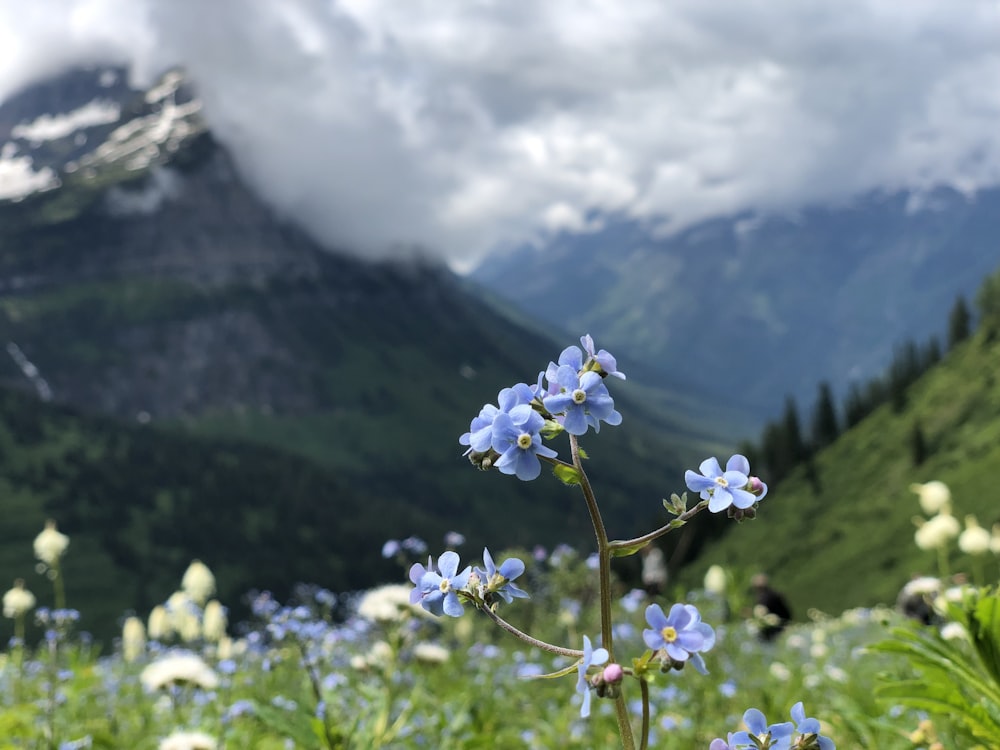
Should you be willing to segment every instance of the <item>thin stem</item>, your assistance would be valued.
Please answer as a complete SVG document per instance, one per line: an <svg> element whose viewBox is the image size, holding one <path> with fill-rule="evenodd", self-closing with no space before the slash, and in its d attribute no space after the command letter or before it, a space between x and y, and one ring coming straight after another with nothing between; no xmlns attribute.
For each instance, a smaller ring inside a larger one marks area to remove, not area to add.
<svg viewBox="0 0 1000 750"><path fill-rule="evenodd" d="M706 507L709 501L702 499L698 504L661 527L644 535L632 539L610 542L609 545L612 550L628 547L640 544L647 544L663 536L681 525L677 523L679 521L684 523Z"/></svg>
<svg viewBox="0 0 1000 750"><path fill-rule="evenodd" d="M595 533L599 563L599 582L602 646L608 651L610 664L615 661L614 656L611 611L611 574L610 570L611 550L607 534L594 492L583 466L577 436L570 434L569 439L573 464L579 475L581 489L584 495ZM620 692L615 701L616 714L620 736L624 750L634 750L635 744L627 706Z"/></svg>
<svg viewBox="0 0 1000 750"><path fill-rule="evenodd" d="M483 607L482 611L494 621L500 627L521 640L539 649L556 654L576 658L580 658L584 656L584 652L581 650L569 649L554 645L537 639L530 636L509 623L500 617L488 607Z"/></svg>
<svg viewBox="0 0 1000 750"><path fill-rule="evenodd" d="M571 434L569 438L574 467L579 473L581 489L584 495L595 533L597 543L599 560L599 579L601 624L602 646L609 652L609 661L614 662L611 608L610 548L607 534L593 490L582 464L577 437Z"/></svg>
<svg viewBox="0 0 1000 750"><path fill-rule="evenodd" d="M648 743L650 716L649 703L649 690L647 681L644 679L639 679L640 684L642 704L642 726L640 738L640 750L647 750Z"/></svg>

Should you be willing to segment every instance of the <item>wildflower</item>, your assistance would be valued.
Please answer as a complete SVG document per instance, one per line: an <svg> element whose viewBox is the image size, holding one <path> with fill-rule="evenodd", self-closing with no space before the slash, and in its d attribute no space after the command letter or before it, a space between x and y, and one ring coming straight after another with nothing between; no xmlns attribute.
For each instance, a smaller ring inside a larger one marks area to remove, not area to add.
<svg viewBox="0 0 1000 750"><path fill-rule="evenodd" d="M939 513L946 508L950 508L951 498L950 490L945 483L938 481L933 481L922 484L916 483L910 484L910 490L916 493L923 512L928 515Z"/></svg>
<svg viewBox="0 0 1000 750"><path fill-rule="evenodd" d="M727 741L720 738L714 739L710 745L709 750L738 750L736 746L733 743L733 734L729 733Z"/></svg>
<svg viewBox="0 0 1000 750"><path fill-rule="evenodd" d="M960 531L959 522L944 509L939 514L926 521L920 518L914 519L919 525L915 535L916 544L920 549L927 550L939 549L946 546L950 540L958 536Z"/></svg>
<svg viewBox="0 0 1000 750"><path fill-rule="evenodd" d="M3 615L8 618L14 619L22 617L34 607L36 603L35 596L29 591L25 587L23 579L17 579L14 583L13 587L4 594L3 599Z"/></svg>
<svg viewBox="0 0 1000 750"><path fill-rule="evenodd" d="M226 609L218 600L211 600L206 604L202 618L202 628L204 637L207 641L218 642L225 634L227 623Z"/></svg>
<svg viewBox="0 0 1000 750"><path fill-rule="evenodd" d="M448 660L450 653L446 648L436 644L422 642L415 645L413 653L414 657L417 661L428 664L438 664L443 663Z"/></svg>
<svg viewBox="0 0 1000 750"><path fill-rule="evenodd" d="M959 622L948 622L941 628L940 633L941 637L946 640L969 640L968 630Z"/></svg>
<svg viewBox="0 0 1000 750"><path fill-rule="evenodd" d="M711 593L720 596L725 593L727 586L727 575L725 569L714 563L707 571L704 578L704 588Z"/></svg>
<svg viewBox="0 0 1000 750"><path fill-rule="evenodd" d="M199 605L203 605L216 590L216 584L214 576L205 564L196 559L189 566L183 575L181 587L184 592L188 594L193 601Z"/></svg>
<svg viewBox="0 0 1000 750"><path fill-rule="evenodd" d="M966 515L965 520L966 529L959 535L958 541L958 545L961 551L967 554L974 555L978 555L985 554L990 551L991 541L990 532L981 526L974 515Z"/></svg>
<svg viewBox="0 0 1000 750"><path fill-rule="evenodd" d="M643 630L643 638L647 646L655 651L662 650L674 662L684 663L690 659L697 671L705 673L704 663L699 653L710 650L715 642L715 634L712 627L702 621L696 606L676 603L671 607L669 615L665 615L660 605L655 603L648 606L645 613L647 622L652 628Z"/></svg>
<svg viewBox="0 0 1000 750"><path fill-rule="evenodd" d="M806 718L803 703L800 701L793 706L790 713L795 725L795 731L801 736L796 746L809 750L835 750L834 743L828 738L820 735L821 726L819 721L814 718Z"/></svg>
<svg viewBox="0 0 1000 750"><path fill-rule="evenodd" d="M187 652L174 652L168 654L147 666L140 675L140 679L146 690L153 691L174 684L191 684L206 689L212 689L218 686L218 675L200 657L193 653Z"/></svg>
<svg viewBox="0 0 1000 750"><path fill-rule="evenodd" d="M766 485L762 483L759 496L745 489L750 481L749 473L750 469L748 460L743 455L735 454L728 460L725 473L721 468L717 459L712 457L702 462L699 467L701 476L690 470L685 472L685 483L692 492L698 492L702 500L709 500L708 510L712 512L719 512L732 506L741 510L749 508L765 495L767 491Z"/></svg>
<svg viewBox="0 0 1000 750"><path fill-rule="evenodd" d="M498 415L509 413L515 406L529 404L535 395L530 387L523 383L519 383L512 387L503 389L498 394L498 407L488 403L482 407L478 416L472 420L469 432L463 434L459 439L460 444L470 446L466 454L473 453L484 453L490 450L493 439L493 426Z"/></svg>
<svg viewBox="0 0 1000 750"><path fill-rule="evenodd" d="M456 531L450 531L445 534L444 539L445 546L450 548L460 546L464 544L466 540L464 535Z"/></svg>
<svg viewBox="0 0 1000 750"><path fill-rule="evenodd" d="M123 626L122 643L123 658L129 662L135 661L144 653L146 644L146 637L145 628L142 622L139 618L133 616L127 618Z"/></svg>
<svg viewBox="0 0 1000 750"><path fill-rule="evenodd" d="M54 567L65 552L69 544L69 538L57 530L55 521L50 519L46 521L44 530L37 535L33 543L34 553L37 559L50 567Z"/></svg>
<svg viewBox="0 0 1000 750"><path fill-rule="evenodd" d="M610 375L625 381L626 375L618 370L615 357L605 350L601 349L595 353L595 346L592 338L588 333L581 338L581 344L589 357L588 364L590 364L591 368L603 375Z"/></svg>
<svg viewBox="0 0 1000 750"><path fill-rule="evenodd" d="M591 371L585 372L581 375L569 365L559 365L554 374L554 380L560 387L560 392L542 399L544 406L551 414L563 414L563 426L571 435L584 435L590 426L598 433L600 428L600 420L612 425L622 424L622 415L614 409L614 403L599 373Z"/></svg>
<svg viewBox="0 0 1000 750"><path fill-rule="evenodd" d="M541 471L539 456L553 458L559 454L541 443L540 431L544 424L544 418L525 403L514 408L508 413L501 413L497 415L492 428L492 448L500 455L494 464L501 473L515 475L523 481L529 481L538 477Z"/></svg>
<svg viewBox="0 0 1000 750"><path fill-rule="evenodd" d="M452 551L446 551L438 559L438 572L426 569L421 564L415 564L411 569L411 581L415 570L424 569L417 585L420 592L419 600L422 607L438 617L443 613L457 618L465 611L457 593L467 586L472 573L471 566L458 573L459 555Z"/></svg>
<svg viewBox="0 0 1000 750"><path fill-rule="evenodd" d="M602 665L610 658L607 650L603 648L593 649L589 636L583 635L584 653L578 665L578 679L575 691L583 695L583 701L580 714L582 718L587 718L590 714L590 705L591 699L590 690L591 686L587 678L587 672L591 665Z"/></svg>
<svg viewBox="0 0 1000 750"><path fill-rule="evenodd" d="M762 747L772 750L790 750L794 725L790 722L785 722L768 726L765 716L759 709L750 708L744 714L742 719L748 731L740 731L730 735L730 742L731 746L740 750Z"/></svg>
<svg viewBox="0 0 1000 750"><path fill-rule="evenodd" d="M173 634L173 630L170 616L166 609L163 605L157 605L151 611L148 620L148 634L151 639L158 640L164 640Z"/></svg>
<svg viewBox="0 0 1000 750"><path fill-rule="evenodd" d="M162 740L158 746L159 750L217 750L217 741L207 734L200 732L175 732Z"/></svg>
<svg viewBox="0 0 1000 750"><path fill-rule="evenodd" d="M488 549L484 548L483 555L485 570L476 568L476 572L486 593L494 593L500 596L506 603L511 603L513 598L529 598L528 594L512 582L525 571L525 564L518 558L508 558L497 568Z"/></svg>
<svg viewBox="0 0 1000 750"><path fill-rule="evenodd" d="M368 591L362 598L358 606L357 612L360 617L375 622L399 622L406 621L413 612L410 599L411 589L404 584L387 584Z"/></svg>

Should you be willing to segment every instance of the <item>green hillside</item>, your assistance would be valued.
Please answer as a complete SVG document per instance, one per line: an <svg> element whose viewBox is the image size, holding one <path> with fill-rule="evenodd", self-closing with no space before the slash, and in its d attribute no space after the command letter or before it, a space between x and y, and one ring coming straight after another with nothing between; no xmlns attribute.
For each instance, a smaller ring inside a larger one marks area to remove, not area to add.
<svg viewBox="0 0 1000 750"><path fill-rule="evenodd" d="M814 607L831 613L853 606L894 602L898 591L914 573L937 574L937 555L919 549L914 542L914 516L922 515L910 483L941 480L952 489L954 515L961 521L966 514L975 514L983 527L1000 521L1000 494L992 480L1000 464L1000 339L994 326L982 326L976 335L961 343L906 391L906 406L897 412L887 402L815 456L813 480L800 465L761 504L757 519L733 528L684 573L684 581L695 586L709 564L720 563L748 574L758 570L770 572L775 587L787 593L799 617ZM910 438L919 421L929 454L920 465L915 465ZM953 545L951 571L971 571L970 560ZM995 577L997 565L991 556L986 570Z"/></svg>

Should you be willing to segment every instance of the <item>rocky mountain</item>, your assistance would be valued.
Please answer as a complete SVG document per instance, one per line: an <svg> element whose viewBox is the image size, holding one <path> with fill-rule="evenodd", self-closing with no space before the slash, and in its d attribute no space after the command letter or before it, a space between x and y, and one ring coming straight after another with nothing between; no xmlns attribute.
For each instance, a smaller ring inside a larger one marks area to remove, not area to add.
<svg viewBox="0 0 1000 750"><path fill-rule="evenodd" d="M377 554L384 539L419 534L433 542L453 528L467 535L471 549L593 540L575 493L548 478L530 484L473 470L456 439L500 388L533 376L585 330L557 342L483 301L486 294L437 264L415 260L369 263L324 246L266 206L242 180L228 152L212 138L182 73L171 70L148 91L130 88L121 69L74 70L2 102L0 113L0 335L8 355L0 364L0 387L36 398L34 410L12 394L0 422L8 446L0 466L20 510L6 534L28 540L51 513L79 550L91 550L99 584L87 591L123 608L122 592L143 591L130 606L141 607L171 592L161 590L164 568L197 556L228 575L227 592L252 581L290 585L315 569L320 584L342 591L401 575ZM721 441L698 404L683 393L625 383L618 402L628 428L606 431L588 448L612 535L641 530L661 513L660 498L679 488L685 466ZM26 551L0 558L0 577L24 575ZM253 550L270 545L298 558L286 565ZM155 571L157 584L139 587L122 582ZM170 461L185 462L172 479Z"/></svg>
<svg viewBox="0 0 1000 750"><path fill-rule="evenodd" d="M943 187L928 194L899 193L860 196L847 205L814 207L789 216L744 215L715 219L668 237L657 237L647 226L607 216L598 231L585 235L563 234L538 247L525 247L506 257L489 259L472 276L532 316L571 331L583 327L623 350L645 352L649 364L680 378L694 372L698 383L711 397L740 400L757 418L777 416L787 393L811 407L821 380L827 380L841 396L851 381L864 382L884 371L896 346L909 337L922 341L944 332L947 316L958 295L972 295L984 276L1000 264L1000 188L967 196ZM531 269L529 282L515 286L504 282L512 268Z"/></svg>

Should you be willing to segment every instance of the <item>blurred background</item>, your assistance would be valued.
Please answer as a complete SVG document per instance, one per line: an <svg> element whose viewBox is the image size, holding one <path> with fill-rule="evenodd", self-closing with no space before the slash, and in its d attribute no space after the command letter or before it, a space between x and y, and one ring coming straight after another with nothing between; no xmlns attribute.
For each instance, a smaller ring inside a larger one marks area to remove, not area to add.
<svg viewBox="0 0 1000 750"><path fill-rule="evenodd" d="M705 456L744 451L772 490L757 521L731 543L724 518L701 519L665 545L673 580L697 580L710 562L767 571L801 611L890 601L903 582L937 558L913 545L914 481L947 480L959 515L977 512L985 526L1000 520L980 477L1000 464L997 323L1000 301L1000 10L995 2L646 2L508 2L0 0L0 344L0 579L23 578L45 598L29 542L51 517L72 541L63 566L68 602L83 611L83 629L111 633L128 610L143 615L168 596L193 557L207 562L237 620L245 592L257 588L284 595L299 581L345 592L400 578L398 564L379 555L384 541L418 535L436 552L447 531L464 534L466 550L569 543L588 550L593 534L575 491L546 476L531 483L471 469L456 439L501 387L528 381L586 332L616 356L629 381L611 386L625 424L586 439L590 467L612 537L633 537L665 522L661 502Z"/></svg>

